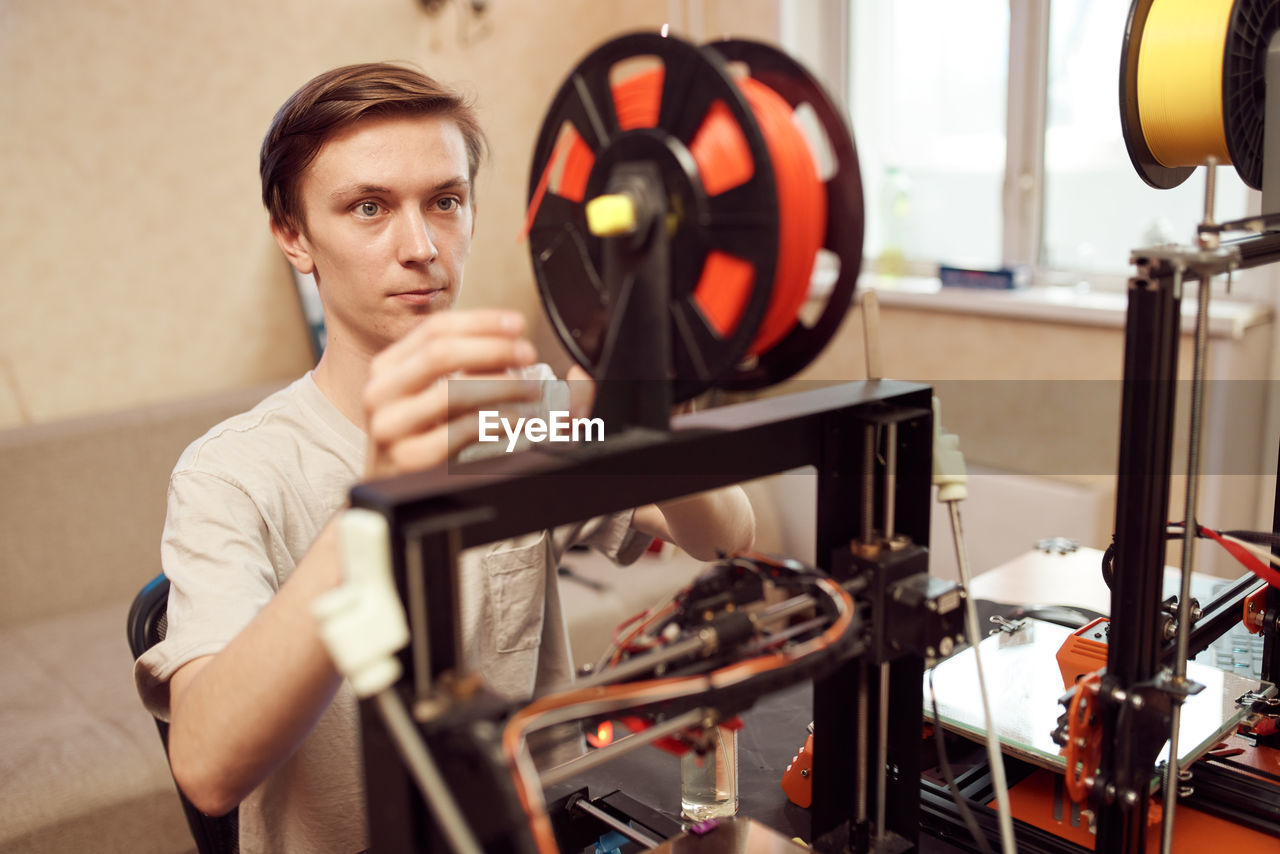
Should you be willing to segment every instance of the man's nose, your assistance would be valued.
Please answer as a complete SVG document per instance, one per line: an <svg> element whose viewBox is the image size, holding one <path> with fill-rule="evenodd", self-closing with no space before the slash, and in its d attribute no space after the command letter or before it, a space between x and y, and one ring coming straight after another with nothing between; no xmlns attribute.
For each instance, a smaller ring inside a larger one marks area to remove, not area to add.
<svg viewBox="0 0 1280 854"><path fill-rule="evenodd" d="M431 237L430 228L424 216L416 211L410 211L401 218L398 240L398 250L399 260L402 264L423 263L430 263L437 257L438 251Z"/></svg>

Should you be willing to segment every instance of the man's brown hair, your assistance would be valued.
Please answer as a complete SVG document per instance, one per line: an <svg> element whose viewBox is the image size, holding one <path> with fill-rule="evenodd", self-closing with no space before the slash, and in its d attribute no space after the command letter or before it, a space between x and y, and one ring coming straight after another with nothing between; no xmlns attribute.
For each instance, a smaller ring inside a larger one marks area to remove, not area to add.
<svg viewBox="0 0 1280 854"><path fill-rule="evenodd" d="M297 190L303 172L334 133L365 117L395 115L442 115L454 121L462 133L467 148L469 179L473 185L485 148L485 138L469 101L416 69L389 63L367 63L344 66L322 73L303 85L285 102L275 116L261 145L260 166L263 200L273 222L303 231L305 225Z"/></svg>

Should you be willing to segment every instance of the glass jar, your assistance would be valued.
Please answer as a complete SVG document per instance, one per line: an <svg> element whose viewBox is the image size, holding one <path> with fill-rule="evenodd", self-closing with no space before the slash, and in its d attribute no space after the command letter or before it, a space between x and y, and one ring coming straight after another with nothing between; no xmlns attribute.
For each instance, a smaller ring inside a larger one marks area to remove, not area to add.
<svg viewBox="0 0 1280 854"><path fill-rule="evenodd" d="M681 757L681 813L684 818L694 822L735 816L738 808L737 766L737 731L718 725L708 740L708 747L702 752L692 749Z"/></svg>

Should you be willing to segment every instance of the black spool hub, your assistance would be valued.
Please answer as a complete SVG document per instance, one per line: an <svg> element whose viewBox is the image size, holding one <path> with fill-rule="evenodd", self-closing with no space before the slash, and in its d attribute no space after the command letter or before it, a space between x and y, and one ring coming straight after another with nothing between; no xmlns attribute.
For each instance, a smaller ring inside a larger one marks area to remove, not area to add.
<svg viewBox="0 0 1280 854"><path fill-rule="evenodd" d="M1234 0L1224 51L1222 104L1228 152L1242 180L1253 189L1261 190L1263 167L1264 122L1266 91L1266 62L1270 39L1280 26L1280 0Z"/></svg>
<svg viewBox="0 0 1280 854"><path fill-rule="evenodd" d="M1194 167L1166 167L1158 162L1146 142L1140 122L1137 80L1138 74L1138 57L1143 35L1153 0L1134 0L1130 9L1123 43L1119 81L1120 111L1123 137L1133 166L1144 182L1156 189L1170 189L1183 183L1194 171Z"/></svg>
<svg viewBox="0 0 1280 854"><path fill-rule="evenodd" d="M718 385L731 390L753 390L780 382L799 372L817 356L834 335L852 301L861 265L865 223L863 192L855 144L840 110L820 84L805 68L784 53L766 45L744 40L724 40L707 45L729 62L744 64L754 79L774 90L794 109L805 103L811 107L832 148L836 171L823 184L827 202L827 221L822 246L839 258L839 275L816 321L807 327L800 319L787 334L750 366L739 366Z"/></svg>
<svg viewBox="0 0 1280 854"><path fill-rule="evenodd" d="M584 203L604 191L613 165L630 159L655 163L660 170L674 227L670 229L673 401L686 401L712 386L740 360L753 339L770 299L778 246L777 192L766 145L746 102L719 56L676 38L635 33L610 41L586 57L573 71L557 93L543 123L532 162L529 192L532 201L564 123L570 122L596 157L582 202L547 193L538 206L528 234L536 282L553 327L573 358L595 376L613 305L603 282L602 241L587 230ZM711 198L707 196L695 162L688 148L712 104L723 101L747 142L754 165L753 176L743 184ZM707 322L693 297L708 252L716 248L749 262L755 268L755 283L737 326L722 337ZM609 72L617 63L635 57L658 57L665 69L657 127L621 130L615 111Z"/></svg>

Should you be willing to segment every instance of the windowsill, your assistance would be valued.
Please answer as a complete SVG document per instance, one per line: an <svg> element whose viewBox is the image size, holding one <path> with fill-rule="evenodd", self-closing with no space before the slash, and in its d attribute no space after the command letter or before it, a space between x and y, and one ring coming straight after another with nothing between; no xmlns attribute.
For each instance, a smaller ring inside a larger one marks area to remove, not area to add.
<svg viewBox="0 0 1280 854"><path fill-rule="evenodd" d="M905 277L883 280L871 272L859 277L858 300L869 289L875 289L882 306L935 312L1012 318L1039 322L1108 327L1124 327L1127 308L1127 294L1122 292L1095 292L1060 286L1040 286L1011 290L989 290L941 287L937 278ZM1248 328L1271 322L1272 308L1268 305L1231 299L1216 293L1210 304L1210 336L1240 340ZM1197 301L1190 297L1181 302L1183 334L1193 333Z"/></svg>

